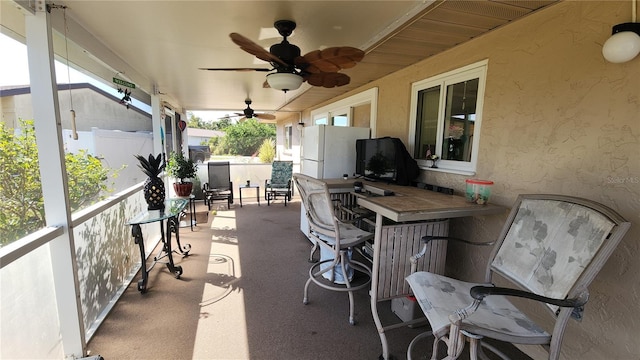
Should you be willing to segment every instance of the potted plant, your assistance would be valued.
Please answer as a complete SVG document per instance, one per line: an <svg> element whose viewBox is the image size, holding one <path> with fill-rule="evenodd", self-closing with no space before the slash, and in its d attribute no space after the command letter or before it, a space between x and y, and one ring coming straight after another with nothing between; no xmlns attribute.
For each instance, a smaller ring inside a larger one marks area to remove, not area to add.
<svg viewBox="0 0 640 360"><path fill-rule="evenodd" d="M189 158L185 158L182 152L175 152L175 151L170 154L167 166L168 175L177 179L179 181L174 182L173 186L177 196L185 197L191 194L193 183L189 180L196 177L198 166Z"/></svg>
<svg viewBox="0 0 640 360"><path fill-rule="evenodd" d="M163 180L159 176L165 166L162 162L162 154L158 154L157 158L153 154L149 154L148 159L140 155L135 155L139 162L139 166L148 177L144 186L144 196L148 206L148 210L160 210L164 209L165 193L165 189Z"/></svg>

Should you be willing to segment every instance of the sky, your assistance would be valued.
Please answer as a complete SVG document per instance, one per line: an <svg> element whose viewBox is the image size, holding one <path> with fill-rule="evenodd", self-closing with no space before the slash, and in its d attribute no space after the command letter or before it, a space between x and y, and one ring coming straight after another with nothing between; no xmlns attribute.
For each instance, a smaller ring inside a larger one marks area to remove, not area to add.
<svg viewBox="0 0 640 360"><path fill-rule="evenodd" d="M0 58L0 86L13 85L25 85L29 84L29 78L26 46L1 33L0 36L0 48L3 55ZM60 78L62 76L65 83L69 79L65 65L56 62L56 72ZM74 70L71 72L71 78L73 82L86 82L86 76Z"/></svg>
<svg viewBox="0 0 640 360"><path fill-rule="evenodd" d="M0 33L0 67L0 86L23 85L27 85L30 83L29 78L27 52L25 45L5 35ZM121 97L116 88L108 85L101 81L96 80L80 72L68 67L64 64L56 61L55 66L56 75L59 83L80 83L85 82L90 83L103 90L117 97ZM195 116L200 118L205 121L216 121L230 112L227 111L223 112L215 111L192 111ZM150 106L134 99L134 105L150 113Z"/></svg>

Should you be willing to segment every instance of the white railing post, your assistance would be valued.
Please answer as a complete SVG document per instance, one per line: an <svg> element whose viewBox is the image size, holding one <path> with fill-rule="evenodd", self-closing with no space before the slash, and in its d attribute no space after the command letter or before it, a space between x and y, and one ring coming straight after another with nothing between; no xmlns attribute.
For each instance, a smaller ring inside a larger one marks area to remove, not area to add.
<svg viewBox="0 0 640 360"><path fill-rule="evenodd" d="M75 251L73 236L69 226L71 222L61 123L55 74L51 19L44 0L36 0L36 13L25 17L28 58L34 119L45 213L47 226L59 226L64 230L63 235L50 242L51 259L63 351L66 358L82 357L85 345L85 341L78 290Z"/></svg>

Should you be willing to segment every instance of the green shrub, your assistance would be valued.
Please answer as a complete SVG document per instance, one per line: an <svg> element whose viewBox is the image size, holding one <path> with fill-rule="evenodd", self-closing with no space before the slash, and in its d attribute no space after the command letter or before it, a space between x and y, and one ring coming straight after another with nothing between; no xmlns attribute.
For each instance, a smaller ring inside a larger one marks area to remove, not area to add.
<svg viewBox="0 0 640 360"><path fill-rule="evenodd" d="M269 163L273 162L276 153L275 142L273 139L265 139L262 143L259 149L259 154L258 156L262 163Z"/></svg>
<svg viewBox="0 0 640 360"><path fill-rule="evenodd" d="M0 246L5 245L39 229L45 227L44 202L42 192L34 125L34 121L20 119L21 132L15 136L13 129L5 127L4 123L0 123L0 180ZM67 169L70 206L72 211L78 210L99 200L101 196L113 190L107 187L109 169L104 167L99 159L89 154L85 150L75 154L65 154L65 164ZM117 176L117 171L113 176Z"/></svg>

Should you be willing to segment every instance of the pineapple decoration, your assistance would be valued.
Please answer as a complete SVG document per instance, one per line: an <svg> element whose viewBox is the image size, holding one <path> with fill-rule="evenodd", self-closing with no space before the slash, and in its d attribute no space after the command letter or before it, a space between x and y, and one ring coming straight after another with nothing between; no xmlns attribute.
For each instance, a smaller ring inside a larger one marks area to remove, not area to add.
<svg viewBox="0 0 640 360"><path fill-rule="evenodd" d="M135 155L139 162L139 166L148 177L144 187L144 196L148 206L148 210L164 210L165 192L165 188L163 180L159 176L165 166L162 162L162 154L158 154L158 156L154 158L153 154L149 154L148 159L140 155Z"/></svg>

